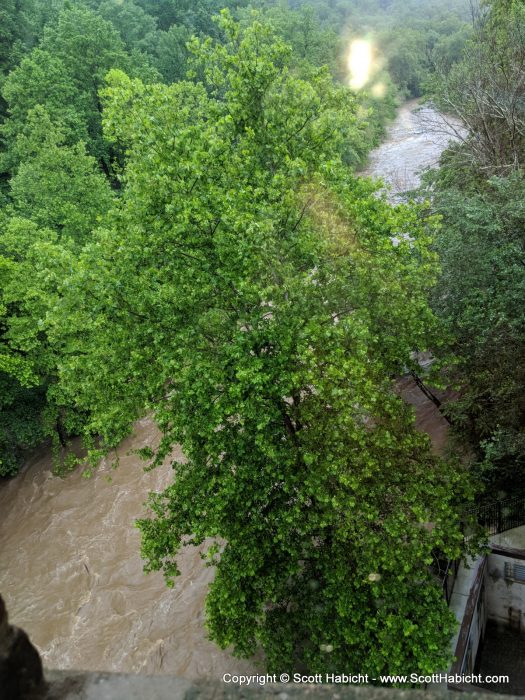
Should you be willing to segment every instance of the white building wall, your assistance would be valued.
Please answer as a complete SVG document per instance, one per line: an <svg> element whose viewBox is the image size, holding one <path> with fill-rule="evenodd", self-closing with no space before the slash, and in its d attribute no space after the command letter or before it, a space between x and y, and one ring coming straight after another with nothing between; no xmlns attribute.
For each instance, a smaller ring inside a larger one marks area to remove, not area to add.
<svg viewBox="0 0 525 700"><path fill-rule="evenodd" d="M486 602L489 618L501 623L525 630L525 583L516 582L505 578L505 562L523 564L525 563L510 556L506 556L492 552L488 557L486 576Z"/></svg>

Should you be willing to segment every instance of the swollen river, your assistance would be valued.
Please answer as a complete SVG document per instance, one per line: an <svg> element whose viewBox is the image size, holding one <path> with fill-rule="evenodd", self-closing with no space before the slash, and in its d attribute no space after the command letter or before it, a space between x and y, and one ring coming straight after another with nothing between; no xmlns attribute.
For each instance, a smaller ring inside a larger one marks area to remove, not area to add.
<svg viewBox="0 0 525 700"><path fill-rule="evenodd" d="M440 155L451 139L463 133L461 126L452 118L444 118L430 106L418 107L418 100L412 100L401 107L394 122L387 131L387 135L383 143L370 154L369 163L363 174L381 178L390 189L394 199L400 199L399 193L416 188L420 183L420 172L426 168L437 166Z"/></svg>
<svg viewBox="0 0 525 700"><path fill-rule="evenodd" d="M181 554L181 571L174 589L167 589L161 574L144 575L139 554L139 533L133 522L144 514L143 504L149 491L163 489L173 476L169 465L145 474L141 460L127 452L159 440L155 427L146 419L137 423L135 434L120 447L121 463L116 471L103 463L90 480L76 472L63 479L53 475L50 453L45 447L35 453L17 478L0 481L0 591L5 598L12 622L24 628L40 651L45 665L50 668L174 674L192 679L202 678L219 679L224 672L238 673L253 670L254 665L234 658L207 640L204 625L204 600L213 572L204 566L197 551L186 547ZM401 108L384 144L372 153L367 174L380 176L397 191L415 186L419 169L435 164L447 140L426 129L427 120L438 121L438 115L428 108L414 115L415 102ZM445 438L446 425L430 402L408 382L402 393L417 406L419 427L432 433L436 444Z"/></svg>
<svg viewBox="0 0 525 700"><path fill-rule="evenodd" d="M103 462L91 479L76 472L62 479L53 475L49 451L44 449L36 453L19 476L0 485L0 590L5 597L11 620L26 630L41 653L45 666L52 668L176 674L193 679L205 677L218 678L225 672L248 670L251 664L231 658L206 639L203 623L204 597L213 571L205 567L195 549L185 548L181 556L181 574L174 589L167 589L161 574L144 575L139 554L140 536L133 522L144 513L143 504L149 491L163 489L170 481L173 472L166 466L145 474L142 461L128 451L156 442L159 433L148 419L136 423L135 435L124 442L120 448L121 462L116 471Z"/></svg>

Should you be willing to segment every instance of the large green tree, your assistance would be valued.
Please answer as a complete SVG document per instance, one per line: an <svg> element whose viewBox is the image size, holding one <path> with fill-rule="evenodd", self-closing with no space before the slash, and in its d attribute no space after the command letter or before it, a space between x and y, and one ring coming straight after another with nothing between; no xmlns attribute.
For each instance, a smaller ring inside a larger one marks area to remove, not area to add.
<svg viewBox="0 0 525 700"><path fill-rule="evenodd" d="M341 146L347 138L360 138L353 96L321 70L306 82L287 71L290 50L260 21L242 31L226 13L221 22L225 44L194 40L193 47L205 83L148 86L112 71L104 96L106 133L127 148L127 166L120 208L87 245L51 317L55 342L61 342L60 385L65 400L90 411L89 429L103 449L117 442L139 414L152 410L164 437L153 461L159 464L179 442L187 460L175 464L174 482L164 493L151 496L152 517L140 523L147 569L163 569L169 580L177 573L176 556L183 545L208 543L206 556L217 572L206 603L209 634L221 646L233 645L236 655L249 656L261 645L271 670L286 670L305 665L311 670L434 671L444 666L454 622L430 569L435 555L458 556L464 547L456 501L466 496L466 478L461 468L432 456L427 439L415 431L412 414L394 392L392 377L408 364L414 347L425 347L433 320L424 298L433 277L434 260L428 249L429 222L421 220L415 208L391 206L374 196L372 184L355 179L341 164ZM391 238L401 232L411 235L394 247Z"/></svg>

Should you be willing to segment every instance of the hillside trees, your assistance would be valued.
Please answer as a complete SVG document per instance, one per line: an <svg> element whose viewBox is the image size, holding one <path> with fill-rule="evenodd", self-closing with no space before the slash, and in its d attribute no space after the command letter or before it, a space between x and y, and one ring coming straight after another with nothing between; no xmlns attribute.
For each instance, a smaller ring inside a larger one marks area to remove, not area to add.
<svg viewBox="0 0 525 700"><path fill-rule="evenodd" d="M525 8L522 2L498 1L483 2L481 12L476 21L474 33L471 39L466 45L463 59L450 70L440 73L434 87L438 102L445 112L456 115L467 129L466 144L459 152L473 171L482 171L483 175L497 174L504 175L522 167L525 147L525 115L523 105L525 90L524 80L525 68Z"/></svg>
<svg viewBox="0 0 525 700"><path fill-rule="evenodd" d="M111 0L103 0L96 9L104 19L109 20L118 31L128 51L142 51L154 54L157 42L157 23L155 18L149 14L132 0L123 0L123 2L116 3Z"/></svg>
<svg viewBox="0 0 525 700"><path fill-rule="evenodd" d="M41 105L29 111L24 130L16 140L15 149L21 163L10 182L9 203L0 214L0 379L2 386L2 397L0 403L0 476L16 473L26 448L33 447L47 435L64 440L67 433L78 430L78 416L70 406L62 405L56 398L57 367L61 349L50 344L47 331L47 315L59 299L59 289L70 273L76 256L100 218L110 207L112 200L111 189L93 157L86 154L84 144L64 145L65 132L55 125L50 116Z"/></svg>
<svg viewBox="0 0 525 700"><path fill-rule="evenodd" d="M84 108L84 101L73 83L69 72L61 59L42 49L36 47L8 77L3 87L2 94L8 106L8 117L2 127L2 135L5 145L5 151L3 155L3 168L9 172L14 171L21 160L16 152L16 141L19 134L24 130L29 112L38 105L43 106L55 124L59 124L69 142L74 143L80 140L88 140L88 133L86 121L83 116Z"/></svg>
<svg viewBox="0 0 525 700"><path fill-rule="evenodd" d="M434 202L433 207L443 218L443 226L435 241L442 263L442 276L433 296L434 308L443 321L448 337L448 351L458 359L458 365L449 368L449 377L460 389L460 398L448 406L457 430L470 442L480 471L489 488L489 495L525 487L524 377L525 319L525 250L523 197L525 193L523 170L525 155L523 102L525 78L525 15L522 3L496 0L483 4L472 42L467 45L462 62L448 74L441 76L435 90L443 109L455 115L464 128L464 139L444 153L440 170L429 178Z"/></svg>
<svg viewBox="0 0 525 700"><path fill-rule="evenodd" d="M4 76L15 66L20 56L32 41L33 37L31 23L31 14L34 9L32 0L5 0L0 9L0 86Z"/></svg>
<svg viewBox="0 0 525 700"><path fill-rule="evenodd" d="M450 378L461 387L461 398L448 407L454 424L476 449L487 481L491 486L504 491L518 486L525 487L525 443L523 433L525 368L525 254L523 197L525 193L525 183L519 174L508 178L492 178L484 183L480 191L466 191L450 186L436 191L435 206L444 216L444 226L437 240L442 266L441 280L433 296L434 308L444 322L450 338L449 350L458 358L459 365L449 370Z"/></svg>
<svg viewBox="0 0 525 700"><path fill-rule="evenodd" d="M137 416L152 410L163 436L152 462L158 465L179 442L187 460L175 463L174 484L151 498L152 517L140 523L147 569L163 569L168 579L177 574L176 555L182 545L207 543L207 559L217 572L207 600L207 622L211 637L222 647L232 644L237 655L248 656L262 645L270 670L289 670L302 665L312 670L435 671L445 663L453 619L429 569L435 554L458 557L463 547L457 503L468 496L468 484L461 469L430 454L428 440L414 430L411 412L394 393L391 379L409 360L412 349L427 346L433 322L425 297L434 274L434 259L427 246L432 222L421 219L416 208L390 206L373 196L373 186L350 176L341 163L341 143L360 136L354 97L321 70L305 81L288 72L289 48L258 21L242 31L226 13L221 21L225 44L194 40L193 49L205 83L146 86L113 70L104 94L106 133L127 148L127 164L120 206L85 247L50 318L50 337L63 348L59 386L64 401L90 413L87 428L103 450L118 442ZM394 247L390 237L408 231L412 239Z"/></svg>
<svg viewBox="0 0 525 700"><path fill-rule="evenodd" d="M186 79L188 66L188 56L187 45L191 37L191 32L184 26L172 25L166 32L160 32L156 49L156 64L164 80L168 84Z"/></svg>
<svg viewBox="0 0 525 700"><path fill-rule="evenodd" d="M25 129L29 111L39 105L44 107L54 123L64 131L65 141L69 146L81 141L85 142L89 153L96 157L106 173L110 175L112 155L103 139L101 124L101 106L98 95L104 76L110 68L120 67L133 75L140 75L146 79L158 77L158 73L142 60L139 54L129 56L118 33L111 24L94 12L80 5L74 5L62 10L56 23L47 26L41 43L23 59L20 65L10 73L5 82L2 93L7 105L7 118L2 128L2 135L5 141L4 169L11 173L15 171L19 161L14 146L18 135ZM82 27L82 33L78 32L77 27Z"/></svg>
<svg viewBox="0 0 525 700"><path fill-rule="evenodd" d="M428 0L399 0L382 2L370 0L360 0L311 3L307 0L290 3L281 3L277 0L256 3L271 8L270 12L291 14L292 21L297 21L303 12L312 12L318 24L327 32L333 32L338 36L342 51L340 58L344 64L346 43L355 37L372 39L384 68L389 73L402 98L419 97L425 93L427 82L434 72L436 63L449 66L458 60L460 51L468 35L469 25L468 3L458 3L451 0L432 1ZM293 40L300 42L303 31L299 30ZM329 40L326 47L333 46ZM332 50L337 50L337 43Z"/></svg>
<svg viewBox="0 0 525 700"><path fill-rule="evenodd" d="M54 230L60 238L74 240L79 247L88 237L100 214L108 210L111 202L111 193L109 184L100 171L94 158L86 154L85 145L81 142L71 146L64 145L65 136L61 129L55 125L43 107L39 106L29 112L23 133L19 135L16 144L16 151L21 161L16 173L10 180L10 203L6 212L34 221L39 227Z"/></svg>
<svg viewBox="0 0 525 700"><path fill-rule="evenodd" d="M248 4L247 0L135 0L149 14L157 18L159 29L166 31L173 25L183 25L192 29L195 34L217 35L217 25L213 21L213 16L223 8L233 9Z"/></svg>

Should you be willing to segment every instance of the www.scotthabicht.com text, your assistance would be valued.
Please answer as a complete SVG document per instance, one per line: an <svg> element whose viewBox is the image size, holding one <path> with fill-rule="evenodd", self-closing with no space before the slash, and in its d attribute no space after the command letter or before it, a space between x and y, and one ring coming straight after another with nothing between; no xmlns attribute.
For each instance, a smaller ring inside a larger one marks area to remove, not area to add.
<svg viewBox="0 0 525 700"><path fill-rule="evenodd" d="M328 673L307 675L298 673L238 675L227 673L222 676L223 683L238 685L263 685L271 683L324 684L367 684L371 683L389 685L412 684L410 685L433 684L473 685L484 683L502 684L509 683L508 675L486 676L479 674L458 674L436 673L428 675L413 673L405 675L381 675L377 677L372 677L368 674L344 674Z"/></svg>

